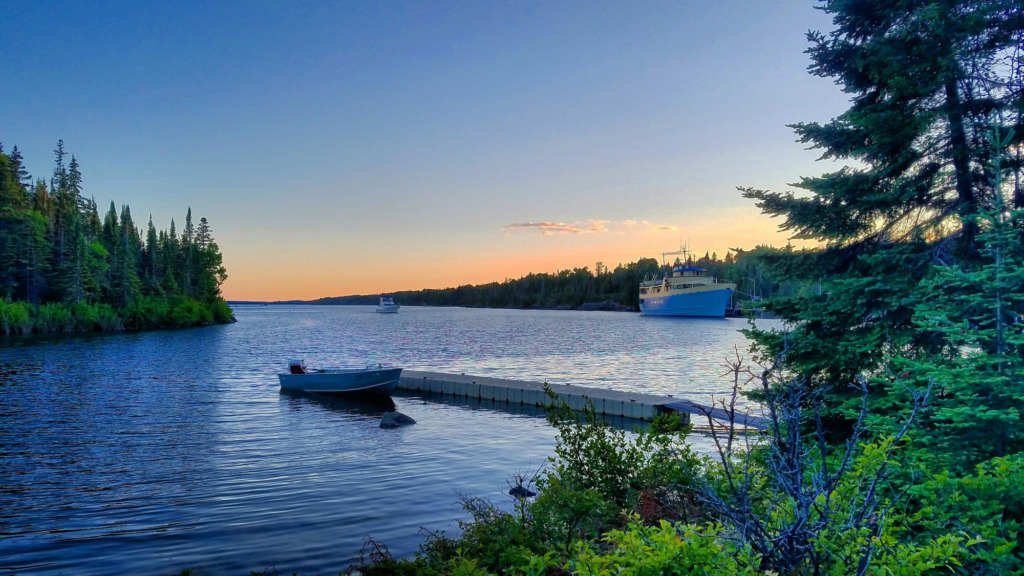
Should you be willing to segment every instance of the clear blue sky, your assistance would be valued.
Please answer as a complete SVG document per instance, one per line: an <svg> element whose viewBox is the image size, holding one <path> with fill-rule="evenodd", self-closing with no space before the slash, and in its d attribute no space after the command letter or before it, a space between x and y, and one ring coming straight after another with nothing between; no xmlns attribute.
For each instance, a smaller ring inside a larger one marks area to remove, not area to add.
<svg viewBox="0 0 1024 576"><path fill-rule="evenodd" d="M831 27L811 1L543 2L129 2L83 1L4 2L0 7L0 139L7 151L17 144L33 177L49 178L58 138L82 165L85 193L105 208L128 203L140 226L152 215L158 229L182 225L186 208L210 220L230 275L223 292L230 299L288 299L478 283L604 261L610 267L673 249L686 240L699 252L787 241L734 187L785 189L787 183L834 168L814 162L817 153L804 150L786 124L829 119L845 110L847 98L832 81L807 75L806 31Z"/></svg>

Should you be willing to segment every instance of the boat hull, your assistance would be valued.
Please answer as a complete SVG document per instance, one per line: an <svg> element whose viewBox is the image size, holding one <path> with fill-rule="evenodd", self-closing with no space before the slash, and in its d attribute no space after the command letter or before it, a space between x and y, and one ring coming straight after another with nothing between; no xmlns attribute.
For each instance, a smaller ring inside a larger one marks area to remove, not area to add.
<svg viewBox="0 0 1024 576"><path fill-rule="evenodd" d="M649 296L642 299L640 303L641 314L655 316L694 317L724 317L727 306L731 298L732 288L720 288L722 289L705 290L669 295Z"/></svg>
<svg viewBox="0 0 1024 576"><path fill-rule="evenodd" d="M315 371L307 374L278 374L282 390L295 390L329 395L358 397L389 396L396 390L402 368L375 368L373 369L344 369Z"/></svg>
<svg viewBox="0 0 1024 576"><path fill-rule="evenodd" d="M393 305L389 306L379 306L376 310L377 313L384 314L395 314L399 312L400 305Z"/></svg>

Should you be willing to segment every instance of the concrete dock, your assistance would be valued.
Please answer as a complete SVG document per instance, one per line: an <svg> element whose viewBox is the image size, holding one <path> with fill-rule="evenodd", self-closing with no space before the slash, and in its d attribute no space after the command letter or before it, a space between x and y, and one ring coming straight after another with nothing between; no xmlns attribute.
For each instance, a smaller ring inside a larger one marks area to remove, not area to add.
<svg viewBox="0 0 1024 576"><path fill-rule="evenodd" d="M515 405L542 407L550 403L551 399L544 392L544 384L539 382L512 380L456 374L403 370L399 383L399 389L421 393L471 398ZM582 410L589 398L598 415L615 416L650 421L660 414L674 412L679 413L685 423L689 423L691 414L704 415L709 412L719 420L726 416L724 411L673 397L611 390L562 384L549 384L550 388L574 410ZM764 429L764 419L747 415L736 414L736 424L753 428Z"/></svg>

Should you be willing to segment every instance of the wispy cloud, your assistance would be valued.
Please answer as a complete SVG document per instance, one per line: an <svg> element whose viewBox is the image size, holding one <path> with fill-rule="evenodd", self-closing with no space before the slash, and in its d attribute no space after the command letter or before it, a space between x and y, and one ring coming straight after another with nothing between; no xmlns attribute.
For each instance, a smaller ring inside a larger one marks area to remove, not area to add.
<svg viewBox="0 0 1024 576"><path fill-rule="evenodd" d="M593 219L580 222L567 223L550 221L515 223L504 226L503 230L510 231L522 230L529 231L538 231L543 235L570 234L603 234L617 232L621 233L627 231L633 232L666 231L676 231L675 226L645 221L628 220L617 222Z"/></svg>
<svg viewBox="0 0 1024 576"><path fill-rule="evenodd" d="M636 230L637 229L644 231L676 231L678 227L670 225L657 223L645 220L640 221L632 220L625 220L619 224L624 228Z"/></svg>
<svg viewBox="0 0 1024 576"><path fill-rule="evenodd" d="M545 221L538 222L515 223L502 227L506 230L539 230L543 235L566 234L581 234L604 233L608 232L607 225L609 221L605 220L590 220L582 222L569 223Z"/></svg>

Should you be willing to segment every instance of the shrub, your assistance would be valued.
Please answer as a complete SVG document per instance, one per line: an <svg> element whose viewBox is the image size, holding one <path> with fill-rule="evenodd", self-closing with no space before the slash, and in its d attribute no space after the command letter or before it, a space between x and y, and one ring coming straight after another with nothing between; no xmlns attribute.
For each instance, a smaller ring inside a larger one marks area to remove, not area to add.
<svg viewBox="0 0 1024 576"><path fill-rule="evenodd" d="M70 305L70 312L73 317L74 326L76 331L92 331L97 327L98 319L97 309L85 302L78 302Z"/></svg>
<svg viewBox="0 0 1024 576"><path fill-rule="evenodd" d="M124 329L124 321L115 309L109 304L102 303L96 305L97 319L97 328L102 331L119 331Z"/></svg>
<svg viewBox="0 0 1024 576"><path fill-rule="evenodd" d="M41 333L49 333L72 332L75 325L74 318L71 313L63 304L57 303L48 303L37 308L34 320L34 331Z"/></svg>
<svg viewBox="0 0 1024 576"><path fill-rule="evenodd" d="M971 538L962 557L962 566L957 569L957 573L986 574L1024 574L1024 544L1019 537L1024 526L1024 455L1017 454L1012 456L996 458L977 466L973 474L960 478L954 478L942 473L911 490L919 506L911 516L912 534L919 538L933 534L964 533Z"/></svg>
<svg viewBox="0 0 1024 576"><path fill-rule="evenodd" d="M696 488L696 479L702 467L702 461L684 441L691 428L681 426L677 416L658 419L651 429L638 431L631 437L624 431L615 429L598 417L592 403L588 400L583 412L583 421L563 402L548 407L549 413L548 420L558 431L554 457L550 458L552 469L541 481L541 486L555 476L568 490L577 491L593 490L618 509L640 512L642 494L661 488L672 487L676 490L691 490ZM550 398L557 399L557 395L546 386Z"/></svg>
<svg viewBox="0 0 1024 576"><path fill-rule="evenodd" d="M217 299L211 304L209 306L213 320L218 323L229 323L235 321L232 310L223 299Z"/></svg>
<svg viewBox="0 0 1024 576"><path fill-rule="evenodd" d="M209 309L199 302L190 298L182 297L176 297L172 303L169 318L171 327L179 328L209 324L213 322L213 316Z"/></svg>
<svg viewBox="0 0 1024 576"><path fill-rule="evenodd" d="M31 333L32 327L32 317L30 305L24 302L9 302L5 300L0 300L0 329L5 334Z"/></svg>
<svg viewBox="0 0 1024 576"><path fill-rule="evenodd" d="M143 296L136 299L125 311L127 325L134 329L146 329L166 326L171 323L170 318L171 305L166 299L150 296Z"/></svg>
<svg viewBox="0 0 1024 576"><path fill-rule="evenodd" d="M576 555L565 567L580 575L633 574L681 575L702 574L755 575L763 573L758 569L760 560L748 547L739 548L721 535L722 527L711 525L704 527L677 525L664 521L655 526L643 526L634 519L625 530L614 530L605 535L603 551L589 544L581 544Z"/></svg>

